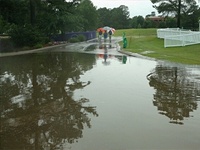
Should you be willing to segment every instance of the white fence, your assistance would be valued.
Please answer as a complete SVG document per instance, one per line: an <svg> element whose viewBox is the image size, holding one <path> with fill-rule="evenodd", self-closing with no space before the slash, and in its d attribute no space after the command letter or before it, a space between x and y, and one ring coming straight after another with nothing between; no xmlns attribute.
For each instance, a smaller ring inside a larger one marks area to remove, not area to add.
<svg viewBox="0 0 200 150"><path fill-rule="evenodd" d="M157 29L157 37L159 38L163 38L164 40L164 47L168 47L183 46L196 44L200 44L200 32L196 32L188 30L182 30L178 28L169 28L165 29Z"/></svg>

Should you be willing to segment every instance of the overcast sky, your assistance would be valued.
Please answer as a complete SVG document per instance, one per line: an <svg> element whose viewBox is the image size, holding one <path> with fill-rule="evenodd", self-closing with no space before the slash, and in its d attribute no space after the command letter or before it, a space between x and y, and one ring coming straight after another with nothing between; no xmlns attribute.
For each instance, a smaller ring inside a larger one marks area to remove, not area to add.
<svg viewBox="0 0 200 150"><path fill-rule="evenodd" d="M131 19L134 16L138 16L140 15L144 17L149 14L151 14L152 11L155 11L156 13L156 15L158 15L157 11L151 6L153 5L150 0L91 0L93 3L95 7L96 5L97 9L100 8L106 7L107 8L112 8L110 9L118 7L121 5L124 5L128 7L129 9ZM198 1L200 0L195 0Z"/></svg>
<svg viewBox="0 0 200 150"><path fill-rule="evenodd" d="M119 5L124 5L128 7L129 8L130 16L130 17L142 15L144 17L149 14L153 11L157 12L152 6L152 4L150 0L91 0L93 3L95 7L96 5L97 9L100 8L104 7L109 8L115 8L121 6Z"/></svg>

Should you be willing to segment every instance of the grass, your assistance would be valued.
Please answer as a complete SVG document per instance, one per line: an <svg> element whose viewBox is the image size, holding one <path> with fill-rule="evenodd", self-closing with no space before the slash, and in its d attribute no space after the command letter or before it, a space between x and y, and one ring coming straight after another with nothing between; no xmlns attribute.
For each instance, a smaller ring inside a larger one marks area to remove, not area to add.
<svg viewBox="0 0 200 150"><path fill-rule="evenodd" d="M166 60L185 64L200 65L200 44L192 45L188 46L178 47L164 48L164 39L158 39L156 35L156 29L125 29L121 30L116 30L114 36L122 36L125 31L128 43L126 48L123 49L123 50L135 53L142 54L142 55L162 60ZM122 45L122 42L119 44Z"/></svg>

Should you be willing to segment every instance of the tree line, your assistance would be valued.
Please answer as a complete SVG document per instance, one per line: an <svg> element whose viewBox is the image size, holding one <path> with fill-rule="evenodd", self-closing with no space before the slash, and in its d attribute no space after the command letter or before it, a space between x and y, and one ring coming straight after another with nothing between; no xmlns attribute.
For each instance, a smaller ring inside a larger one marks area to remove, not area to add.
<svg viewBox="0 0 200 150"><path fill-rule="evenodd" d="M164 19L162 21L156 22L150 19L151 14L145 17L141 16L135 16L131 18L130 15L128 6L122 5L116 8L111 9L106 7L97 9L93 4L91 0L71 0L69 1L63 0L0 0L0 34L5 33L11 35L12 38L16 46L23 46L28 43L28 46L32 46L36 44L41 44L45 43L50 40L49 37L56 34L63 34L67 32L87 31L91 31L103 26L110 26L116 29L141 28L149 28L180 27L196 30L198 27L198 20L200 16L200 9L194 0L170 0L172 1L164 0L151 0L155 9L161 14Z"/></svg>

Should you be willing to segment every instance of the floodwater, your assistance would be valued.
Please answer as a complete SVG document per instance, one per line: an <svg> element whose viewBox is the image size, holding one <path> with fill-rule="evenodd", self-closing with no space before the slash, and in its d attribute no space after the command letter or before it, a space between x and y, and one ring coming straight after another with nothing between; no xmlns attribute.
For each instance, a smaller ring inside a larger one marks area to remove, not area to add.
<svg viewBox="0 0 200 150"><path fill-rule="evenodd" d="M181 150L197 150L200 146L200 111L199 107L200 103L200 66L189 66L126 56L116 52L110 52L109 49L97 49L95 53L91 53L94 49L87 49L85 53L71 52L67 51L68 47L52 50L52 51L0 58L0 104L1 118L0 141L0 149L5 150L55 150L134 150L153 149L164 150L168 149Z"/></svg>

